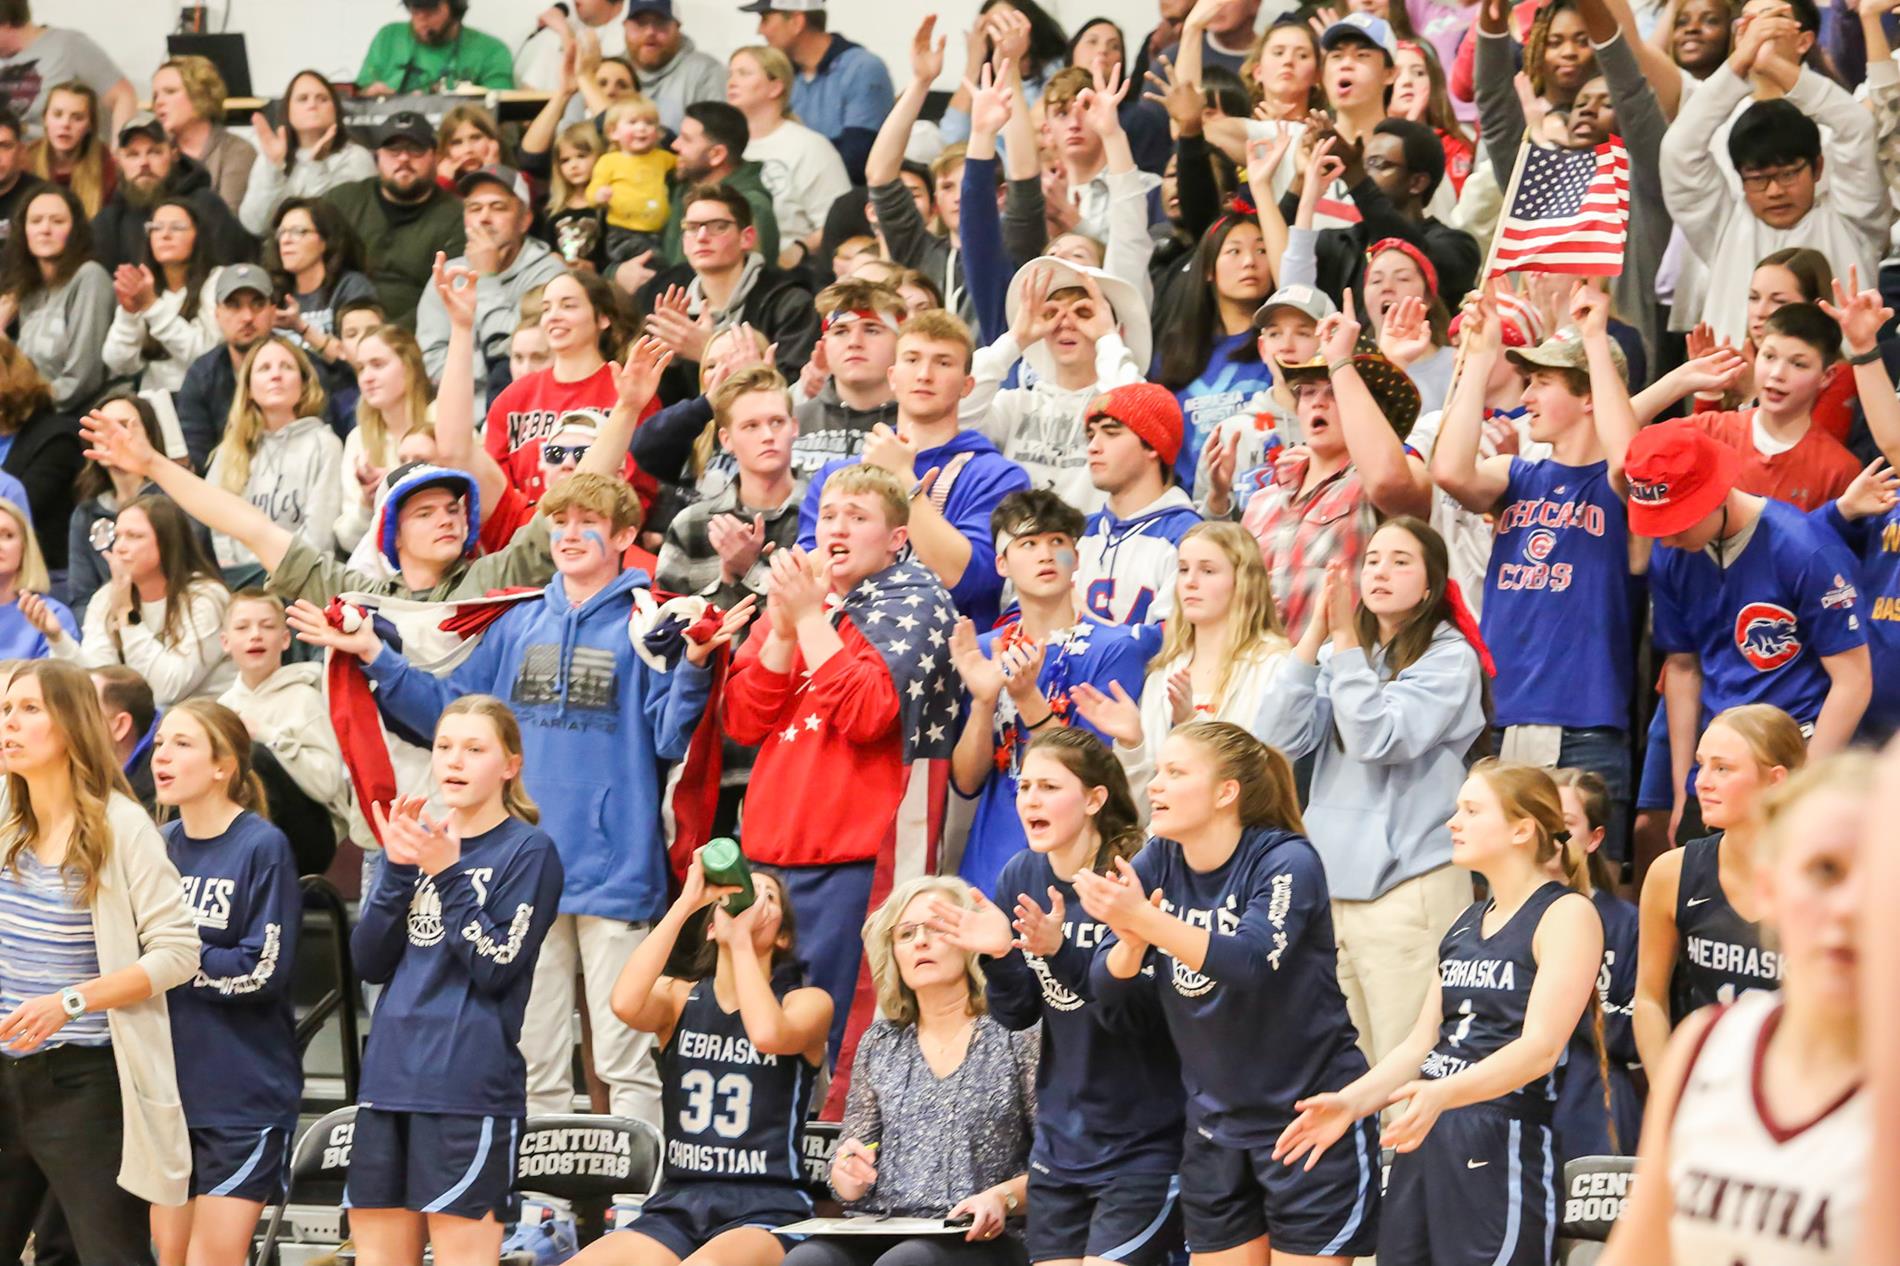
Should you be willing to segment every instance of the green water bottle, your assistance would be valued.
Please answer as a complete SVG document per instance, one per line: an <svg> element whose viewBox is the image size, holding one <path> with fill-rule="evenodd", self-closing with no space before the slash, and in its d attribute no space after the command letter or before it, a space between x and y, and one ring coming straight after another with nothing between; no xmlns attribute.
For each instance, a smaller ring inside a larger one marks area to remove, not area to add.
<svg viewBox="0 0 1900 1266"><path fill-rule="evenodd" d="M738 915L753 904L756 898L751 872L740 845L731 837L718 837L711 840L700 852L700 859L705 879L709 884L738 887L740 891L725 898L724 907L729 915Z"/></svg>

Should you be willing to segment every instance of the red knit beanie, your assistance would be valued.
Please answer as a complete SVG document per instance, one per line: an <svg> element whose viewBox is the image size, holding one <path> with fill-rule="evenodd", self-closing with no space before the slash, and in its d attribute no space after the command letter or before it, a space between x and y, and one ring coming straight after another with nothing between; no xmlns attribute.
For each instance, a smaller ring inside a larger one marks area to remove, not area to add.
<svg viewBox="0 0 1900 1266"><path fill-rule="evenodd" d="M1167 468L1175 465L1183 441L1184 423L1182 411L1174 394L1162 386L1147 381L1122 385L1095 398L1089 409L1089 418L1108 417L1120 422L1155 450Z"/></svg>

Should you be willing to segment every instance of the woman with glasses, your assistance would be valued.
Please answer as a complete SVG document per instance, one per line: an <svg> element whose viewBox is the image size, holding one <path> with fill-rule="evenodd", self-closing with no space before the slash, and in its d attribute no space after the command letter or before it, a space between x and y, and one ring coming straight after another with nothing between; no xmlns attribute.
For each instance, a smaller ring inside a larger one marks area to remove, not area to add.
<svg viewBox="0 0 1900 1266"><path fill-rule="evenodd" d="M187 198L165 198L154 207L146 225L146 247L142 263L120 265L113 278L113 293L118 304L100 354L111 377L130 380L143 390L178 391L192 362L223 340L216 318L215 285L217 270L211 263L208 242L200 231L198 211Z"/></svg>
<svg viewBox="0 0 1900 1266"><path fill-rule="evenodd" d="M328 386L351 372L334 316L346 304L375 297L375 287L363 273L363 250L355 232L331 204L316 198L290 198L280 204L273 218L272 231L265 249L265 260L283 297L272 323L283 337L304 349L317 363Z"/></svg>
<svg viewBox="0 0 1900 1266"><path fill-rule="evenodd" d="M1011 1032L987 1013L984 977L976 955L953 946L932 907L970 908L969 887L952 878L925 876L902 883L866 921L862 937L881 1012L857 1045L842 1132L830 1169L831 1187L852 1215L971 1219L964 1235L812 1237L789 1252L784 1266L1018 1266L1028 1260L1018 1231L1006 1223L1024 1210L1038 1055L1036 1032Z"/></svg>

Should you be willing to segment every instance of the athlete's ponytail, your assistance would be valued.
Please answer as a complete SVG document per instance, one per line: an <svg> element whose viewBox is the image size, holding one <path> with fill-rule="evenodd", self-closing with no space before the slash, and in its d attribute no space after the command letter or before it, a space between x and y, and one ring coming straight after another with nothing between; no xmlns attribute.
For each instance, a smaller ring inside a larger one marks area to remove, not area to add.
<svg viewBox="0 0 1900 1266"><path fill-rule="evenodd" d="M505 753L516 758L523 756L523 744L518 722L511 708L499 698L485 694L470 694L456 699L445 708L438 719L438 731L442 721L454 715L465 714L480 716L489 720ZM541 817L538 807L526 790L518 770L515 776L504 780L501 795L504 810L511 816L533 825L538 825Z"/></svg>
<svg viewBox="0 0 1900 1266"><path fill-rule="evenodd" d="M1217 781L1235 781L1239 787L1238 812L1242 827L1267 826L1305 835L1297 789L1291 764L1279 750L1266 744L1237 724L1217 721L1194 721L1178 726L1171 734L1195 742L1211 755Z"/></svg>
<svg viewBox="0 0 1900 1266"><path fill-rule="evenodd" d="M1568 788L1575 792L1581 804L1587 828L1591 834L1607 829L1612 811L1612 801L1604 779L1594 771L1576 768L1562 768L1555 771L1553 778L1560 789ZM1573 852L1580 854L1584 868L1584 884L1579 884L1573 874L1572 885L1588 895L1597 890L1613 891L1616 886L1616 877L1602 847L1590 850L1587 842L1574 839L1570 841Z"/></svg>
<svg viewBox="0 0 1900 1266"><path fill-rule="evenodd" d="M268 804L264 786L252 763L252 739L242 720L234 711L210 699L191 698L173 704L168 713L190 716L205 734L214 764L222 765L229 761L231 768L227 781L226 793L233 802L261 817L268 817Z"/></svg>
<svg viewBox="0 0 1900 1266"><path fill-rule="evenodd" d="M1111 873L1116 858L1130 858L1141 848L1146 836L1123 768L1105 743L1087 730L1070 727L1052 727L1037 736L1025 751L1025 757L1040 753L1054 759L1079 780L1086 791L1103 790L1106 799L1093 816L1093 827L1100 843L1087 864L1090 869Z"/></svg>

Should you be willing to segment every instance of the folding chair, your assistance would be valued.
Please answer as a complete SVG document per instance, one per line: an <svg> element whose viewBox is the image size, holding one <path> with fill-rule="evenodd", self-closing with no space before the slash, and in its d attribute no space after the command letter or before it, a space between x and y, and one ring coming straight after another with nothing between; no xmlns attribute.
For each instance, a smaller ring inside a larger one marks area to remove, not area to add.
<svg viewBox="0 0 1900 1266"><path fill-rule="evenodd" d="M288 1208L293 1202L341 1207L350 1159L356 1110L354 1104L331 1112L311 1124L298 1139L292 1153L288 1189L283 1200L273 1208L255 1259L259 1266L272 1266ZM336 1235L341 1240L340 1226Z"/></svg>
<svg viewBox="0 0 1900 1266"><path fill-rule="evenodd" d="M1565 1266L1584 1266L1597 1260L1627 1201L1636 1160L1627 1156L1591 1156L1574 1159L1565 1164L1563 1197L1557 1243L1557 1260Z"/></svg>
<svg viewBox="0 0 1900 1266"><path fill-rule="evenodd" d="M829 1181L829 1173L832 1159L841 1138L841 1122L810 1120L804 1124L800 1138L800 1155L804 1173L803 1185L818 1211L818 1216L836 1216L839 1209Z"/></svg>
<svg viewBox="0 0 1900 1266"><path fill-rule="evenodd" d="M530 1117L525 1123L517 1153L516 1193L551 1197L566 1203L574 1212L577 1224L597 1229L607 1226L605 1214L618 1195L650 1193L657 1182L663 1141L657 1131L646 1122L612 1115L551 1114Z"/></svg>

